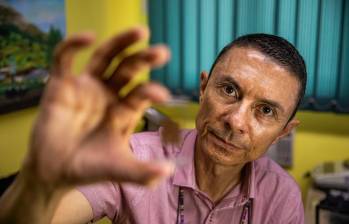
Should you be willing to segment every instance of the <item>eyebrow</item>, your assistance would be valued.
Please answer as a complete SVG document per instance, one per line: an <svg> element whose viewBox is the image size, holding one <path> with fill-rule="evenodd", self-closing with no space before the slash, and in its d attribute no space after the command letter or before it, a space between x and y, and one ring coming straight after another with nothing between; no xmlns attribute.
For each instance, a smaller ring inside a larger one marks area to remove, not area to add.
<svg viewBox="0 0 349 224"><path fill-rule="evenodd" d="M241 88L237 81L233 78L234 77L224 75L223 77L218 78L217 82L229 82L229 83L234 85L237 89L240 93L241 92Z"/></svg>
<svg viewBox="0 0 349 224"><path fill-rule="evenodd" d="M242 92L241 89L240 85L238 83L233 77L224 75L224 76L218 79L217 81L220 82L228 82L232 84L237 88L239 92ZM284 108L277 102L273 100L263 98L259 98L258 101L269 105L282 111L283 112L285 112Z"/></svg>

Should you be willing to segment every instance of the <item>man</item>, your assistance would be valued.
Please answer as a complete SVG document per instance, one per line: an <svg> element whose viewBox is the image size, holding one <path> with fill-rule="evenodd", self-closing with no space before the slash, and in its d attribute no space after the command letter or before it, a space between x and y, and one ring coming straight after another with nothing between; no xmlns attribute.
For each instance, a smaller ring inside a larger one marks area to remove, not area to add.
<svg viewBox="0 0 349 224"><path fill-rule="evenodd" d="M156 46L126 57L108 79L103 76L112 59L130 45L149 36L144 28L136 28L112 39L97 49L83 74L77 77L71 75L70 67L73 56L78 50L90 44L93 38L86 34L70 38L61 44L58 48L51 78L42 101L40 114L34 128L29 152L18 178L2 198L0 216L1 223L59 223L84 223L107 216L116 223L293 223L303 223L303 208L299 189L293 179L275 163L263 156L269 146L290 132L299 123L294 116L305 89L306 73L304 61L295 48L284 39L271 35L259 34L240 37L222 50L209 73L201 72L200 107L196 122L196 130L182 130L179 145L164 144L162 128L158 132L131 134L144 109L151 104L165 101L168 97L166 89L153 83L147 83L137 87L124 97L120 96L119 92L139 70L164 64L169 59L169 51L163 46ZM152 189L122 182L130 182L146 185L154 185ZM176 161L175 170L173 164L165 161Z"/></svg>

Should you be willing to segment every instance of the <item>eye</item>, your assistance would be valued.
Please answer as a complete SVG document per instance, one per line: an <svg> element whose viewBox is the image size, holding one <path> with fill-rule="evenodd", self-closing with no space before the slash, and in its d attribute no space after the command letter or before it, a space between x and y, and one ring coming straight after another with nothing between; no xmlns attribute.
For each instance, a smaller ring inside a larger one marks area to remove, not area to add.
<svg viewBox="0 0 349 224"><path fill-rule="evenodd" d="M237 98L237 94L238 96L236 88L232 85L227 85L223 87L224 92L226 95L233 96L235 98Z"/></svg>
<svg viewBox="0 0 349 224"><path fill-rule="evenodd" d="M261 105L258 109L259 111L263 116L270 117L276 116L276 114L273 108L268 105Z"/></svg>
<svg viewBox="0 0 349 224"><path fill-rule="evenodd" d="M262 110L264 114L268 114L272 113L272 109L266 106L262 107Z"/></svg>

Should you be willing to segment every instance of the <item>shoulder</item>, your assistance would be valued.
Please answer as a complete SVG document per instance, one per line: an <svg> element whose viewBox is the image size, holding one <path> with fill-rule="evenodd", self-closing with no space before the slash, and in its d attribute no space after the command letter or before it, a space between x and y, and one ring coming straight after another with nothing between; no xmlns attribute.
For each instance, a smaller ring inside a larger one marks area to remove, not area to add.
<svg viewBox="0 0 349 224"><path fill-rule="evenodd" d="M259 220L265 218L266 223L295 223L299 224L304 223L304 212L301 192L299 187L295 180L282 168L268 157L263 157L255 161L254 160L255 180L255 201L259 211L260 211Z"/></svg>
<svg viewBox="0 0 349 224"><path fill-rule="evenodd" d="M175 157L181 149L182 144L193 130L183 129L180 134L180 143L178 146L168 145L164 144L164 141L162 141L163 131L162 127L158 131L150 132L142 132L133 134L130 140L131 149L137 158L142 160L171 159Z"/></svg>
<svg viewBox="0 0 349 224"><path fill-rule="evenodd" d="M266 156L265 156L255 161L254 162L255 178L256 184L256 188L257 192L256 193L264 195L269 193L272 195L278 194L277 195L282 198L289 197L297 197L301 201L301 192L299 187L295 180L282 168L275 162Z"/></svg>

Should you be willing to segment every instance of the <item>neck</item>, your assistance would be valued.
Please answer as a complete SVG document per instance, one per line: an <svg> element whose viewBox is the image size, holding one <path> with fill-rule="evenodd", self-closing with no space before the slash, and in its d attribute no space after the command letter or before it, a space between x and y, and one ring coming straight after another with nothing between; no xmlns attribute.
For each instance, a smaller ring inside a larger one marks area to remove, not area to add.
<svg viewBox="0 0 349 224"><path fill-rule="evenodd" d="M195 165L196 181L200 190L206 193L214 203L218 203L228 192L240 183L241 175L242 170L245 164L234 165L230 166L221 165L214 162L197 147L196 146L195 153Z"/></svg>

